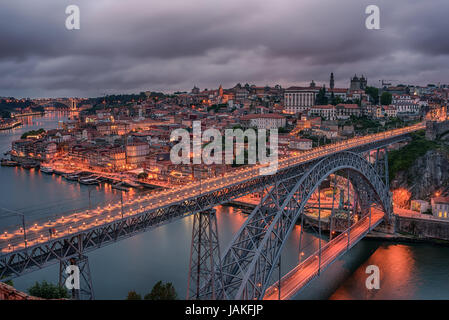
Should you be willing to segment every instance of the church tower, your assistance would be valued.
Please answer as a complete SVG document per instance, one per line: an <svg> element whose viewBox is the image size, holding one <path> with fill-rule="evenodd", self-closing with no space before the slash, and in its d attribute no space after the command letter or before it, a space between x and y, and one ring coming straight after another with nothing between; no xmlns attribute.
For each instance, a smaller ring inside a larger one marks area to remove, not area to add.
<svg viewBox="0 0 449 320"><path fill-rule="evenodd" d="M335 74L331 73L330 80L330 88L331 90L334 89L334 75Z"/></svg>

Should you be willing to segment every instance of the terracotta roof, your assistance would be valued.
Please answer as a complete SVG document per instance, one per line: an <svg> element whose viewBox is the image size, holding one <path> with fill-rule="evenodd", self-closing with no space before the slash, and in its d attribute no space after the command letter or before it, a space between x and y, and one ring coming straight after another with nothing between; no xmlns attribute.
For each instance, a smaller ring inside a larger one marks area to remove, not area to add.
<svg viewBox="0 0 449 320"><path fill-rule="evenodd" d="M261 118L265 118L280 119L284 119L285 117L279 114L250 114L241 117L241 120L247 120Z"/></svg>
<svg viewBox="0 0 449 320"><path fill-rule="evenodd" d="M436 203L445 204L449 204L449 197L445 197L439 196L441 197L436 197L432 198L433 202Z"/></svg>

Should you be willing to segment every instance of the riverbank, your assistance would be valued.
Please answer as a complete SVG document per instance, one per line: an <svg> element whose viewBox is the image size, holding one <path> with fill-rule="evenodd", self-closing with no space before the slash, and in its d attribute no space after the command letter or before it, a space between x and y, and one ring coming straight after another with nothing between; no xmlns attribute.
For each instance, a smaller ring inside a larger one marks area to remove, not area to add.
<svg viewBox="0 0 449 320"><path fill-rule="evenodd" d="M389 234L382 232L374 230L365 236L365 239L369 240L382 241L386 241L395 243L406 244L432 244L444 246L449 248L449 241L445 240L438 239L432 238L420 238L410 235L397 233L393 234Z"/></svg>
<svg viewBox="0 0 449 320"><path fill-rule="evenodd" d="M449 246L449 221L440 220L432 217L422 217L418 214L412 217L395 214L393 224L387 225L383 223L374 230L367 234L365 238L380 241L386 241L398 243L409 243L413 244L420 243L435 244L445 246ZM248 201L245 199L239 198L226 205L241 209L243 213L250 214L256 206L255 201ZM307 229L314 228L318 228L318 220L312 216L307 216L304 220L304 225ZM330 232L329 220L324 219L320 221L322 231Z"/></svg>
<svg viewBox="0 0 449 320"><path fill-rule="evenodd" d="M0 130L10 130L17 127L22 125L22 122L18 121L14 121L12 122L8 122L0 123Z"/></svg>
<svg viewBox="0 0 449 320"><path fill-rule="evenodd" d="M39 112L33 112L17 114L11 114L11 117L14 118L19 118L38 115L40 116L44 116L45 115L45 111L41 111Z"/></svg>

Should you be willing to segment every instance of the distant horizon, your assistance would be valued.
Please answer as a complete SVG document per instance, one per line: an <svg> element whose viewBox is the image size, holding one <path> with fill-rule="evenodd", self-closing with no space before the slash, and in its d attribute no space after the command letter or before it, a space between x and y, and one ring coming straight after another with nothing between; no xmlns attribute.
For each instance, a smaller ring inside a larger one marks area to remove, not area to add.
<svg viewBox="0 0 449 320"><path fill-rule="evenodd" d="M25 0L6 0L1 3L0 18L0 35L3 45L0 54L0 96L27 97L95 97L116 93L140 92L149 90L162 92L189 91L195 85L201 88L230 87L237 83L280 84L284 87L308 84L312 79L318 84L328 84L330 72L335 73L335 87L347 87L353 74L366 76L370 86L378 86L381 79L396 83L414 83L424 86L430 83L449 83L449 42L445 40L449 22L446 16L449 11L449 2L445 0L432 0L432 4L418 0L375 0L320 0L281 0L265 3L255 0L230 0L223 2L192 0L187 7L184 0L161 1L131 0L125 2L118 0L98 1L76 0L79 11L79 29L67 29L69 2L52 0L29 1ZM366 25L366 8L371 5L378 5L380 20L379 29L369 29Z"/></svg>
<svg viewBox="0 0 449 320"><path fill-rule="evenodd" d="M99 98L105 96L120 95L124 95L139 94L142 92L158 92L162 93L166 95L174 94L177 92L183 92L190 93L194 86L198 87L202 92L206 89L211 90L216 90L219 88L220 84L214 88L213 86L207 87L200 87L197 85L192 85L191 89L185 90L176 90L168 92L161 90L141 90L133 91L131 90L127 92L122 91L118 91L114 93L107 93L106 95L90 96L77 96L73 95L59 96L36 96L32 97L24 96L16 96L4 95L0 93L0 98L30 99L54 99L73 98L86 99ZM412 84L402 83L392 84L391 87L402 85L406 86L421 87L425 88L429 85L434 85L438 87L442 85L449 85L449 80L448 83L435 83L430 82L426 84ZM284 89L294 86L301 86L308 87L310 83L301 82L301 83L285 85L279 84ZM247 83L240 82L236 82L236 83L230 86L226 86L222 85L224 90L233 88L238 83L239 83L243 86ZM279 83L259 85L254 83L248 83L250 85L255 85L259 87L268 86L273 87ZM318 82L314 80L317 87L322 87L323 83L329 89L329 83L324 83ZM375 87L379 89L383 86L370 85L368 77L368 87ZM349 89L349 85L347 86L340 86L336 85L335 88Z"/></svg>

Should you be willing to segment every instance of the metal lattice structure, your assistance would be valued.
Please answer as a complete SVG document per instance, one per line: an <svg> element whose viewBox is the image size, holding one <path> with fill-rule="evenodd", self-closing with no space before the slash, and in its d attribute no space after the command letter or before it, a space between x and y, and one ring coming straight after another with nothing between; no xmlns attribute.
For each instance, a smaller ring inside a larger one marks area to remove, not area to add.
<svg viewBox="0 0 449 320"><path fill-rule="evenodd" d="M206 210L208 211L198 213L194 215L194 220L192 234L192 239L190 259L187 295L187 300L199 300L203 297L209 297L216 300L216 293L217 283L214 281L221 281L221 256L218 235L216 214L215 210Z"/></svg>
<svg viewBox="0 0 449 320"><path fill-rule="evenodd" d="M261 214L259 218L259 225L268 226L270 221L279 220L273 210L282 204L289 191L301 177L324 157L333 152L333 157L338 156L341 151L336 149L330 153L321 155L320 151L316 151L314 158L298 163L293 162L287 166L280 169L272 176L257 175L249 177L236 183L231 183L211 191L204 192L199 195L191 195L180 198L174 198L170 203L161 205L150 209L137 209L129 216L125 216L120 219L87 228L80 227L69 234L64 235L8 252L0 254L0 280L5 281L48 266L85 255L89 252L96 249L174 221L209 209L237 198L254 192L264 190L270 194L258 208ZM363 153L377 148L381 148L406 139L409 132L404 132L394 136L386 136L353 147L349 146L345 149L358 153ZM276 202L270 203L273 197L271 190L274 181L278 181L279 198ZM254 232L258 232L256 221L249 219L246 225L250 228L254 223ZM260 230L260 236L267 230ZM90 222L96 221L93 216ZM281 223L287 223L283 218Z"/></svg>
<svg viewBox="0 0 449 320"><path fill-rule="evenodd" d="M262 299L267 288L270 284L270 278L279 261L281 252L289 235L298 219L303 213L307 202L318 186L331 174L340 170L346 170L351 172L352 180L358 185L361 201L370 194L384 211L387 218L392 214L391 195L382 178L373 166L360 155L349 152L342 152L323 159L316 163L307 170L283 179L278 180L248 218L235 237L223 257L222 275L223 286L220 291L219 299Z"/></svg>
<svg viewBox="0 0 449 320"><path fill-rule="evenodd" d="M67 267L72 266L78 267L79 274L77 275L79 280L79 289L74 288L69 291L70 295L73 300L94 300L94 292L88 259L88 256L80 256L60 261L59 278L59 286L64 287L67 280L71 280L71 284L74 284L75 279L69 279L69 275L70 276L74 277L73 272L70 274L67 273Z"/></svg>

